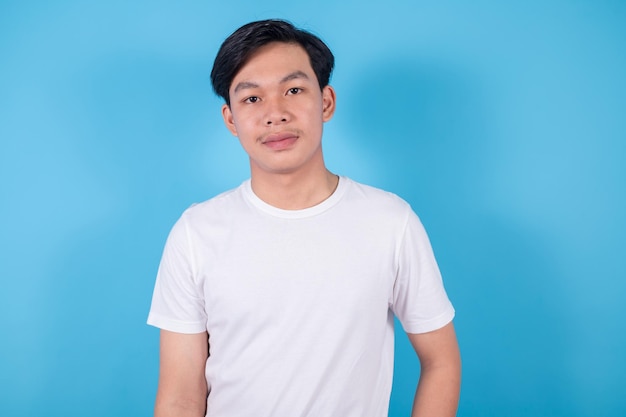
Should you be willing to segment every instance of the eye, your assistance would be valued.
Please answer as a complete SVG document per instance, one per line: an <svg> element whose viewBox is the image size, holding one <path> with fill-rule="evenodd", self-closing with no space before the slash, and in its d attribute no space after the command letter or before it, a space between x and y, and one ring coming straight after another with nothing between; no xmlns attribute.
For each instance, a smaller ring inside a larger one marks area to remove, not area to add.
<svg viewBox="0 0 626 417"><path fill-rule="evenodd" d="M302 92L302 89L298 87L288 88L288 93L289 95L293 95L298 94Z"/></svg>
<svg viewBox="0 0 626 417"><path fill-rule="evenodd" d="M259 97L255 96L251 96L243 100L244 103L251 103L251 104L255 103L259 101Z"/></svg>

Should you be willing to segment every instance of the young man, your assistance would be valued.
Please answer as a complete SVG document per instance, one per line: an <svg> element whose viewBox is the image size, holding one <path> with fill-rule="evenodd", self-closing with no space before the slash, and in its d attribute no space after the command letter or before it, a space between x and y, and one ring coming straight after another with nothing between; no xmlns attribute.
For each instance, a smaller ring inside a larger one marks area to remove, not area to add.
<svg viewBox="0 0 626 417"><path fill-rule="evenodd" d="M416 215L404 201L394 195L333 174L325 167L322 150L322 128L335 111L335 91L328 84L335 59L322 40L282 20L253 22L238 29L224 42L215 60L212 76L214 90L226 100L221 112L227 128L238 138L249 157L252 178L236 188L186 210L170 233L158 273L148 322L161 329L159 382L155 416L386 417L392 381L394 314L399 318L422 364L412 416L453 416L456 412L460 381L460 358L452 321L454 311L446 295L428 239Z"/></svg>

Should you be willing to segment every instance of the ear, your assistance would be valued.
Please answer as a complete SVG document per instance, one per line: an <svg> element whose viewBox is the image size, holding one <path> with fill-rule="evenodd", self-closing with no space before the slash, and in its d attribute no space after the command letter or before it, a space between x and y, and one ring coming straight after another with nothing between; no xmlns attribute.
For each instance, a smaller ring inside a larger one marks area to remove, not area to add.
<svg viewBox="0 0 626 417"><path fill-rule="evenodd" d="M322 112L323 122L329 121L333 116L335 111L336 99L335 90L330 86L328 85L323 88L322 93L323 114Z"/></svg>
<svg viewBox="0 0 626 417"><path fill-rule="evenodd" d="M230 105L224 104L222 107L222 116L225 124L228 130L235 136L237 136L237 132L232 112L229 106Z"/></svg>

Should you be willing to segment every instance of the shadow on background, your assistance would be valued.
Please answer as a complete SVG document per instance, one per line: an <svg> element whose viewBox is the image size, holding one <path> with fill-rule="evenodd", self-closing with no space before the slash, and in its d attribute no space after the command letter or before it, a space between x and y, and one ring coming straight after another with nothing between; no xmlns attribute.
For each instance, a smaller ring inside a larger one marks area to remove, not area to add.
<svg viewBox="0 0 626 417"><path fill-rule="evenodd" d="M566 280L553 262L550 237L524 223L524 221L490 206L487 177L499 172L487 172L491 158L497 158L498 142L504 140L490 129L489 101L478 78L468 71L445 64L384 58L379 64L365 69L352 95L343 98L342 105L350 110L350 124L354 129L354 146L372 153L385 169L376 185L397 193L411 203L429 232L448 292L457 310L456 326L464 361L462 397L459 416L490 415L576 416L581 414L572 395L574 389L564 377L569 371L565 353L572 342L572 324L566 320L571 307L562 290ZM395 376L390 415L409 415L419 369L418 362L405 335L398 331Z"/></svg>

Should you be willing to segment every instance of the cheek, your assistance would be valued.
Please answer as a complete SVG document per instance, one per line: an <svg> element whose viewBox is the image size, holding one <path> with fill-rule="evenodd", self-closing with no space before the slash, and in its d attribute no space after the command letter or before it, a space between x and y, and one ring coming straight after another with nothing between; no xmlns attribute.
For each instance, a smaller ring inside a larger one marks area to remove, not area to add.
<svg viewBox="0 0 626 417"><path fill-rule="evenodd" d="M252 138L257 132L254 127L254 123L248 118L244 117L239 118L234 120L234 125L233 123L234 128L237 133L237 135L241 141L249 141L251 136Z"/></svg>
<svg viewBox="0 0 626 417"><path fill-rule="evenodd" d="M239 111L239 112L234 113L232 117L232 123L233 129L237 131L239 134L243 134L246 130L246 125L249 124L249 116L246 115Z"/></svg>
<svg viewBox="0 0 626 417"><path fill-rule="evenodd" d="M323 106L321 102L312 102L303 108L303 114L316 121L316 122L324 117L323 110Z"/></svg>

